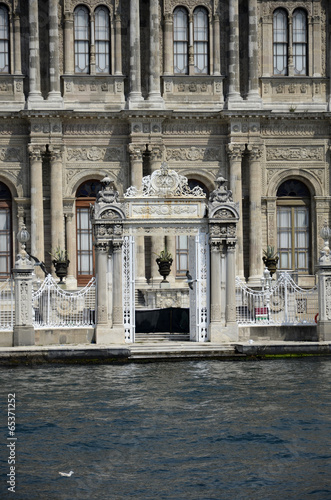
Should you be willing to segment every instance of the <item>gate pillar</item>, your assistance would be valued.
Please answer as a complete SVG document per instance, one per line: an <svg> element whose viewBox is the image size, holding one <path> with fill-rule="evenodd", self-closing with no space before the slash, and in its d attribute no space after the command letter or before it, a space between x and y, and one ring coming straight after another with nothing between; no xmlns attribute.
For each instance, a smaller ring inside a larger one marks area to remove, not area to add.
<svg viewBox="0 0 331 500"><path fill-rule="evenodd" d="M331 236L331 231L326 222L325 223L321 231L320 235L324 240L324 247L321 253L318 265L318 299L319 313L317 327L318 337L319 341L331 341L331 257L329 245L329 240Z"/></svg>
<svg viewBox="0 0 331 500"><path fill-rule="evenodd" d="M223 177L219 177L216 182L218 186L210 195L209 204L209 226L211 257L210 267L211 283L211 294L210 298L211 308L210 337L210 342L225 342L238 340L238 326L236 320L236 306L235 283L236 266L235 263L236 229L237 223L239 219L239 204L232 201L232 192L224 186L225 180Z"/></svg>
<svg viewBox="0 0 331 500"><path fill-rule="evenodd" d="M96 254L97 311L95 335L96 343L111 344L125 342L124 333L123 300L122 259L123 231L123 223L125 216L122 205L118 200L118 193L111 185L110 177L105 177L102 181L103 187L98 194L94 207L91 207L91 217L93 228L94 245Z"/></svg>

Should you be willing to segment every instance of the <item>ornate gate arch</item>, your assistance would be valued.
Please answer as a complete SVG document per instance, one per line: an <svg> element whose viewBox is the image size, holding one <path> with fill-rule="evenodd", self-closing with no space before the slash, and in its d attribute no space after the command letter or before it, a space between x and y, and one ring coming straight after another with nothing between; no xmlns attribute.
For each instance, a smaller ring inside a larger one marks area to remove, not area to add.
<svg viewBox="0 0 331 500"><path fill-rule="evenodd" d="M232 212L227 212L224 223L221 213L217 209L221 204L224 210L224 202L217 198L217 192L220 196L220 186L211 195L209 203L201 187L189 188L187 178L168 168L167 164L163 163L160 169L143 178L142 189L130 187L120 201L118 194L111 185L111 181L107 176L102 182L103 188L98 194L95 205L91 210L96 253L97 307L96 341L100 343L135 342L135 253L134 249L135 241L146 235L154 237L181 234L189 236L190 256L189 266L192 277L190 284L190 341L204 342L210 340L210 333L221 332L221 322L216 318L219 328L210 328L209 285L209 241L214 245L217 239L219 259L214 265L219 267L218 275L221 276L221 254L224 250L225 243L229 238L235 245L235 227L238 217L233 204L226 200L231 206ZM209 209L213 215L211 219L207 217ZM209 235L209 227L212 227L213 234ZM231 221L234 233L229 230ZM221 190L224 195L224 187L222 183ZM223 321L225 327L226 321L225 314ZM234 217L229 221L229 214ZM223 230L219 229L223 223Z"/></svg>

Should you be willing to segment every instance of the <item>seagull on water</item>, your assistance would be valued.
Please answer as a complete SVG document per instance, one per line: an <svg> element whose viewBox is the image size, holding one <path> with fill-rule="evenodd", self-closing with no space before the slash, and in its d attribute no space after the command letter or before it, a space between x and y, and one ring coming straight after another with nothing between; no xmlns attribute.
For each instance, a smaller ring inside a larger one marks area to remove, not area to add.
<svg viewBox="0 0 331 500"><path fill-rule="evenodd" d="M71 475L75 472L71 471L69 473L61 472L59 472L60 475L66 477L71 477Z"/></svg>
<svg viewBox="0 0 331 500"><path fill-rule="evenodd" d="M186 272L187 282L191 290L193 290L193 283L198 281L195 279L193 279L188 270Z"/></svg>

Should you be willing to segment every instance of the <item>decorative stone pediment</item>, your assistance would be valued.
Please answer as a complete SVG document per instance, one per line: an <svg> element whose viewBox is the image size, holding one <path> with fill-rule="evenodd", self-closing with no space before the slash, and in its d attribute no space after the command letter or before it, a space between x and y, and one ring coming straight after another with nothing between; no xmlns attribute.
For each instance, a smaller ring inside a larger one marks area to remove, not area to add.
<svg viewBox="0 0 331 500"><path fill-rule="evenodd" d="M143 177L142 182L142 189L140 190L133 186L128 189L125 194L125 198L152 197L205 197L203 190L197 186L192 189L188 186L188 179L184 176L178 174L175 170L169 169L167 163L163 162L159 170L154 171L151 175Z"/></svg>

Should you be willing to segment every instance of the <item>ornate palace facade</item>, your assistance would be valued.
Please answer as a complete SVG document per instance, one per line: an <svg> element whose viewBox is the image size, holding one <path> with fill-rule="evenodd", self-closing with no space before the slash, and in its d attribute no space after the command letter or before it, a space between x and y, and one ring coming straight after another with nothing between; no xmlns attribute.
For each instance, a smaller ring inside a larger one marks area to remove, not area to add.
<svg viewBox="0 0 331 500"><path fill-rule="evenodd" d="M130 186L141 187L143 176L151 175L165 161L170 168L187 177L191 187L198 185L208 194L215 189L217 178L224 177L239 207L240 218L237 229L236 274L258 284L263 271L262 252L269 245L276 247L280 258L278 268L296 270L303 284L313 283L321 241L319 234L325 220L329 221L330 197L331 41L330 37L331 3L326 0L71 0L5 0L0 3L0 273L3 279L10 274L17 248L16 234L24 222L31 235L30 252L51 268L51 253L58 247L67 249L70 261L68 283L83 285L94 272L94 264L89 206L94 202L101 181L107 174L121 197ZM188 264L187 236L178 235L167 242L175 258L172 273L173 284L183 280ZM146 236L136 252L145 252L145 271L139 280L153 281L158 273L150 255L163 249L165 243Z"/></svg>

